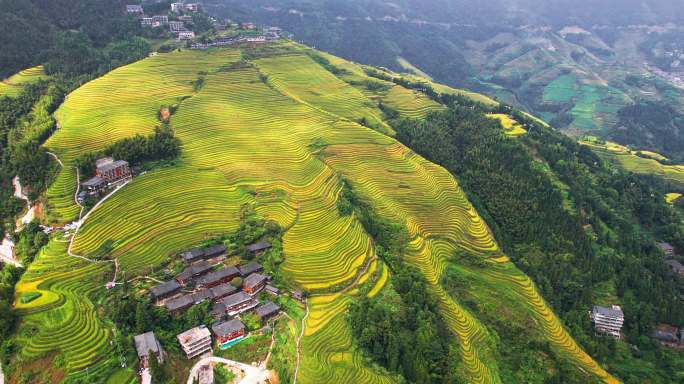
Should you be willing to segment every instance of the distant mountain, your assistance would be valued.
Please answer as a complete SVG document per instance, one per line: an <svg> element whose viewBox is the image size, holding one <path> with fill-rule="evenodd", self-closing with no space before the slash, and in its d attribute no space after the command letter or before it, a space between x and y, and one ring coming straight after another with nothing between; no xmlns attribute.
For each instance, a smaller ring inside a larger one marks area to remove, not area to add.
<svg viewBox="0 0 684 384"><path fill-rule="evenodd" d="M295 39L356 61L406 71L420 70L440 82L480 91L538 114L556 126L576 135L594 134L619 140L624 143L663 152L673 159L684 160L684 71L684 18L679 1L624 1L592 2L505 0L479 2L458 0L406 1L393 2L372 0L344 1L281 1L257 0L248 4L235 0L210 0L206 6L212 13L237 20L252 20L266 24L276 24L293 33ZM653 108L657 105L664 106L667 123L657 129L641 119L628 107L639 106L642 115L663 114Z"/></svg>

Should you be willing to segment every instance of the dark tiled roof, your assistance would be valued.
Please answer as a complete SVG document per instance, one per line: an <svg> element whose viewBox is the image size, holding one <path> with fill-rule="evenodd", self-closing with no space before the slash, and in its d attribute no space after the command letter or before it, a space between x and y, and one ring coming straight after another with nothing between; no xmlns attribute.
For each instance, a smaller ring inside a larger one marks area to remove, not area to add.
<svg viewBox="0 0 684 384"><path fill-rule="evenodd" d="M234 319L233 320L217 323L212 326L212 331L215 335L220 337L225 336L237 331L244 330L245 326L240 320Z"/></svg>
<svg viewBox="0 0 684 384"><path fill-rule="evenodd" d="M255 252L271 248L271 244L270 243L265 241L261 241L248 246L247 250L251 252Z"/></svg>
<svg viewBox="0 0 684 384"><path fill-rule="evenodd" d="M205 300L213 297L213 295L210 289L203 289L193 294L194 303L198 304Z"/></svg>
<svg viewBox="0 0 684 384"><path fill-rule="evenodd" d="M81 184L85 187L93 187L101 185L105 183L105 180L98 176L96 176L89 179Z"/></svg>
<svg viewBox="0 0 684 384"><path fill-rule="evenodd" d="M237 292L238 289L230 284L231 283L225 283L210 289L212 294L212 298L214 299L221 298L234 293Z"/></svg>
<svg viewBox="0 0 684 384"><path fill-rule="evenodd" d="M135 346L139 357L149 356L150 351L153 353L158 354L160 353L161 347L158 342L153 332L150 331L143 334L137 335L134 338Z"/></svg>
<svg viewBox="0 0 684 384"><path fill-rule="evenodd" d="M181 257L186 261L193 261L204 256L204 250L203 250L199 248L195 248L182 253L181 252Z"/></svg>
<svg viewBox="0 0 684 384"><path fill-rule="evenodd" d="M220 255L226 252L226 248L224 245L220 244L218 245L212 246L204 249L205 258L206 257L212 257Z"/></svg>
<svg viewBox="0 0 684 384"><path fill-rule="evenodd" d="M150 289L150 291L153 297L156 298L172 293L180 289L182 287L174 280L162 283Z"/></svg>
<svg viewBox="0 0 684 384"><path fill-rule="evenodd" d="M259 263L255 262L252 262L245 265L241 266L238 267L238 268L240 272L241 276L246 276L251 274L255 272L261 271L263 268Z"/></svg>
<svg viewBox="0 0 684 384"><path fill-rule="evenodd" d="M227 307L232 307L232 306L252 300L252 297L244 292L241 291L239 292L224 298L220 301Z"/></svg>
<svg viewBox="0 0 684 384"><path fill-rule="evenodd" d="M255 313L261 318L272 315L276 313L280 310L280 307L276 304L272 302L269 301L260 306L255 309Z"/></svg>
<svg viewBox="0 0 684 384"><path fill-rule="evenodd" d="M187 294L171 300L166 301L165 306L168 311L173 311L189 307L195 303L194 294Z"/></svg>
<svg viewBox="0 0 684 384"><path fill-rule="evenodd" d="M254 273L245 278L243 282L243 287L246 288L252 288L260 284L265 282L267 279L267 277L263 275L256 273Z"/></svg>
<svg viewBox="0 0 684 384"><path fill-rule="evenodd" d="M271 285L267 284L265 288L266 290L276 294L280 293L280 290L277 288Z"/></svg>
<svg viewBox="0 0 684 384"><path fill-rule="evenodd" d="M684 272L684 265L682 265L679 261L675 260L669 260L665 262L675 271L675 272L680 273Z"/></svg>
<svg viewBox="0 0 684 384"><path fill-rule="evenodd" d="M236 276L240 274L236 267L227 267L214 272L212 272L198 279L197 283L201 285L211 284L215 282L219 281L230 276Z"/></svg>
<svg viewBox="0 0 684 384"><path fill-rule="evenodd" d="M211 316L218 317L225 315L226 311L226 308L224 304L220 302L216 303L215 303L209 313Z"/></svg>
<svg viewBox="0 0 684 384"><path fill-rule="evenodd" d="M194 276L200 275L209 271L213 268L212 267L206 260L198 260L200 261L193 262L189 268L191 269Z"/></svg>

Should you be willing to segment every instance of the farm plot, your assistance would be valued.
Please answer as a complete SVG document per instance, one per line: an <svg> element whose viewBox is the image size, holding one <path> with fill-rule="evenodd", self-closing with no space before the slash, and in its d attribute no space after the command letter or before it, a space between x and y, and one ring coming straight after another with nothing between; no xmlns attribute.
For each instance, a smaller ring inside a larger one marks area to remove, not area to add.
<svg viewBox="0 0 684 384"><path fill-rule="evenodd" d="M359 118L379 119L380 114L363 93L338 79L304 54L256 59L255 67L232 69L220 65L239 57L237 49L162 55L128 66L152 79L174 78L176 64L182 81L168 80L172 89L165 93L144 81L141 85L153 91L127 96L127 101L99 96L102 110L120 110L124 116L142 114L135 128L121 129L127 119L94 113L87 122L83 136L92 137L109 132L107 140L148 131L160 104L188 95L170 121L182 143L183 154L177 165L140 176L103 204L87 220L74 242L74 252L87 255L103 251L119 259L123 272L140 274L204 239L236 228L239 209L243 203L254 203L258 212L287 228L283 238L285 260L280 271L295 285L313 293L309 301L310 314L305 323L299 379L301 383L351 382L384 383L394 380L375 371L355 348L345 316L347 304L361 291L374 296L388 282L388 268L377 263L373 243L354 216L340 216L336 205L342 187L341 176L349 180L382 214L406 224L412 237L408 259L424 273L439 298L444 315L460 342L464 368L474 383L500 383L493 341L485 325L441 289L439 278L455 251L496 264L507 264L488 229L449 173L421 158L391 138L356 122ZM538 311L559 327L539 326L539 330L561 354L565 350L579 369L609 380L594 360L580 358L575 344L535 292L529 281L517 282L517 269L500 273L498 290L520 289L522 301L509 304ZM78 153L101 145L81 142L74 123L93 113L86 100L64 108L62 120L68 122L50 146L72 160ZM110 85L91 92L124 93L132 82L108 80L127 73L127 66L93 82ZM206 73L203 88L192 90L184 82L192 81L199 70ZM361 284L371 287L369 291L358 289Z"/></svg>
<svg viewBox="0 0 684 384"><path fill-rule="evenodd" d="M13 75L9 78L3 81L0 81L0 97L4 96L13 97L18 95L21 91L24 85L36 82L46 77L43 66L37 66L35 67L27 68Z"/></svg>
<svg viewBox="0 0 684 384"><path fill-rule="evenodd" d="M67 242L53 238L41 252L23 276L17 286L17 299L16 308L22 319L17 338L17 345L21 347L17 358L24 360L39 358L56 351L64 358L64 368L69 378L79 378L109 370L111 365L109 349L110 333L103 322L92 299L94 292L103 286L106 279L112 272L111 263L89 263L70 257L66 253ZM24 292L39 292L43 294L40 298L23 305L18 299Z"/></svg>

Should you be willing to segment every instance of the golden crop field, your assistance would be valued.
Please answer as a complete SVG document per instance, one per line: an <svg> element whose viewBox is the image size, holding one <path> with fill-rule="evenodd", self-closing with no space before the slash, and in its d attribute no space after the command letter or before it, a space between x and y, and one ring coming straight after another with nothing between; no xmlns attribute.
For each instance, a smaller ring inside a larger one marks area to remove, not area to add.
<svg viewBox="0 0 684 384"><path fill-rule="evenodd" d="M4 96L13 97L18 95L22 89L23 85L32 83L46 77L43 66L37 66L35 67L27 68L13 75L7 79L0 81L0 97Z"/></svg>
<svg viewBox="0 0 684 384"><path fill-rule="evenodd" d="M283 42L289 53L253 58L248 65L230 66L242 58L238 49L173 52L152 57L116 70L77 89L57 112L61 127L46 145L69 166L80 153L102 148L110 142L154 129L157 112L162 105L181 103L170 122L182 144L182 155L177 165L154 170L138 177L99 207L84 224L73 243L73 252L82 255L95 254L107 241L115 244L112 253L127 276L140 275L209 237L236 229L239 209L245 203L253 203L259 213L287 228L283 240L285 260L280 271L298 287L311 292L301 347L300 383L386 383L394 380L374 369L355 346L345 314L347 306L362 292L374 297L389 283L389 269L377 258L371 239L355 216L340 216L336 207L344 178L384 216L406 225L412 238L407 261L418 267L434 290L447 324L459 341L463 369L474 383L502 383L496 361L496 344L485 324L440 286L440 276L457 250L464 250L489 266L483 275L466 268L492 297L507 297L506 309L529 321L559 357L603 382L615 382L594 360L581 350L536 290L532 282L501 253L491 233L451 174L396 142L376 103L383 100L412 118L442 107L410 91L395 87L374 93L345 81L345 77L365 78L362 68L338 58L330 62L350 71L339 78L312 59L301 46ZM77 365L67 367L68 375L80 375L84 366L97 367L108 359L108 329L96 315L88 291L102 289L103 274L111 272L111 264L88 264L66 256L64 244L54 239L19 283L20 292L38 291L44 294L25 308L25 319L51 333L53 320L61 336L59 344L43 343L41 348L67 354ZM66 197L75 175L64 170L47 195L66 217L73 214ZM68 269L48 267L59 257L74 265ZM202 89L193 89L191 82L201 74L205 79ZM29 357L39 345L27 340L30 346L22 354ZM70 341L81 338L89 342L72 348ZM358 124L363 118L372 128Z"/></svg>

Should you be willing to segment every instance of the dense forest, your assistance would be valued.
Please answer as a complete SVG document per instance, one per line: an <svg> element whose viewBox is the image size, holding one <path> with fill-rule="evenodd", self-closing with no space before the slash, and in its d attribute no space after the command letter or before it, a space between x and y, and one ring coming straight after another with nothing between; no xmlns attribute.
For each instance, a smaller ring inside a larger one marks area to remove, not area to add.
<svg viewBox="0 0 684 384"><path fill-rule="evenodd" d="M627 382L638 383L648 378L658 383L669 382L671 375L682 367L672 352L658 348L649 337L657 322L684 325L684 311L680 303L676 279L664 263L663 255L656 246L656 240L666 240L682 248L684 237L680 225L682 216L663 200L664 185L655 180L628 173L604 163L588 149L559 133L542 127L518 114L516 118L528 127L528 134L518 139L507 137L497 122L484 116L493 109L461 100L451 101L449 111L430 114L425 120L401 120L394 123L400 140L419 153L450 170L459 180L473 203L492 229L498 241L519 267L532 276L543 294L586 350ZM606 289L624 306L626 340L637 347L629 352L616 350L616 343L606 338L596 338L587 315L599 292ZM635 359L645 359L657 369L639 372L628 369Z"/></svg>

